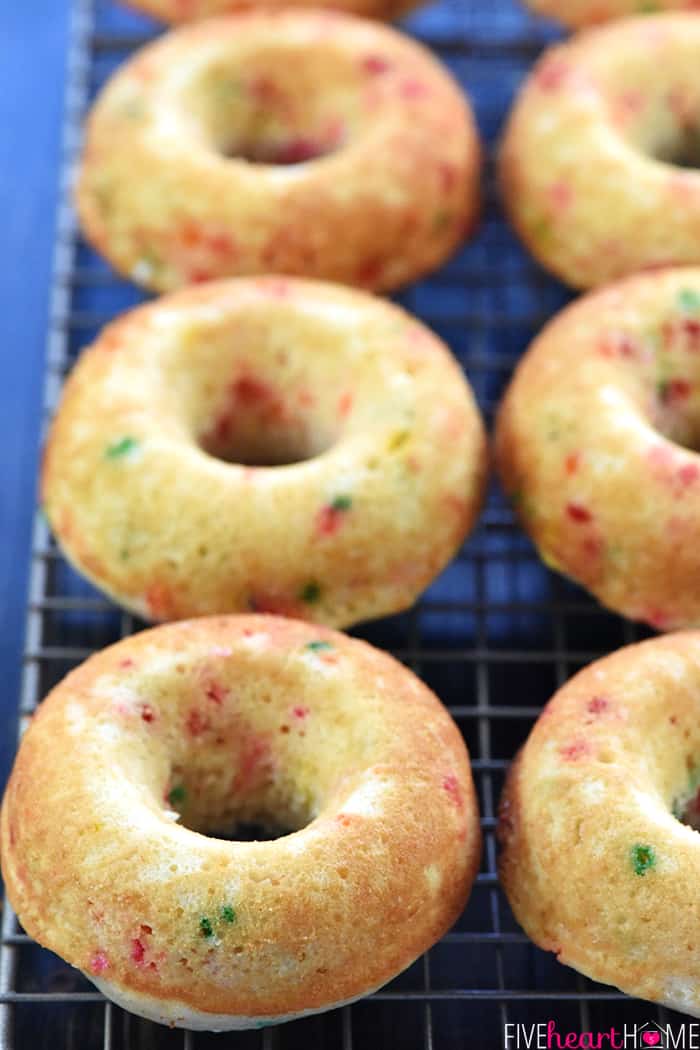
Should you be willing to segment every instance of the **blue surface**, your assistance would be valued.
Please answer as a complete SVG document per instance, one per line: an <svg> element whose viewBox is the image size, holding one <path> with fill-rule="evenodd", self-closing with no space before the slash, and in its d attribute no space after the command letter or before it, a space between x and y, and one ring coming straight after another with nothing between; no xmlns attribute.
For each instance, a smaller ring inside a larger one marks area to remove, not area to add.
<svg viewBox="0 0 700 1050"><path fill-rule="evenodd" d="M2 382L0 386L0 673L2 680L2 701L0 705L0 771L4 777L14 746L17 693L21 670L19 657L23 639L29 548L34 499L50 270L56 200L68 13L66 4L5 0L0 6L0 40L2 44L2 77L0 81L0 203L3 268L0 272L0 344L2 355Z"/></svg>

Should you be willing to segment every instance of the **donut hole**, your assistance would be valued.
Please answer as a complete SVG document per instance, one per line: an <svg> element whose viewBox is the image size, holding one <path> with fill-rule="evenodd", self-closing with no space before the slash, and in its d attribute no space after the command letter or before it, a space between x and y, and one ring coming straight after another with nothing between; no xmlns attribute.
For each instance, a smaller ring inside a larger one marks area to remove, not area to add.
<svg viewBox="0 0 700 1050"><path fill-rule="evenodd" d="M228 463L252 467L281 467L310 460L326 451L334 444L335 434L318 432L310 421L300 418L286 422L272 420L252 411L249 415L239 414L230 430L222 427L215 419L211 428L201 433L198 442L201 449L211 456Z"/></svg>
<svg viewBox="0 0 700 1050"><path fill-rule="evenodd" d="M307 48L280 42L244 58L235 67L222 63L207 69L192 91L190 105L210 147L223 157L265 166L287 166L307 163L332 154L345 144L353 131L359 111L359 93L356 86L358 75L345 56L338 54L331 48Z"/></svg>
<svg viewBox="0 0 700 1050"><path fill-rule="evenodd" d="M672 166L690 169L700 169L700 124L677 126L674 133L657 143L651 152L656 159Z"/></svg>
<svg viewBox="0 0 700 1050"><path fill-rule="evenodd" d="M282 765L266 738L253 735L234 736L225 732L220 735L224 746L210 751L192 750L185 763L173 766L170 775L170 787L165 808L176 812L179 825L206 836L231 841L260 841L277 839L302 829L314 818L317 808L316 801L300 791Z"/></svg>

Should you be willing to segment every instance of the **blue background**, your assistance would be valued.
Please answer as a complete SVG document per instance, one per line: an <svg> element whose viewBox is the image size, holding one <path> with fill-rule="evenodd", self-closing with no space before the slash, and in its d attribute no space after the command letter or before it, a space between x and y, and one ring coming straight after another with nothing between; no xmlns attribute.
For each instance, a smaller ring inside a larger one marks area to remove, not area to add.
<svg viewBox="0 0 700 1050"><path fill-rule="evenodd" d="M55 219L63 103L68 5L44 0L4 0L0 5L0 231L2 250L0 277L0 346L2 350L2 374L0 378L0 670L3 701L0 707L0 761L3 775L14 746L16 719L15 703L21 671L20 656L23 639L28 563L37 464L53 233Z"/></svg>

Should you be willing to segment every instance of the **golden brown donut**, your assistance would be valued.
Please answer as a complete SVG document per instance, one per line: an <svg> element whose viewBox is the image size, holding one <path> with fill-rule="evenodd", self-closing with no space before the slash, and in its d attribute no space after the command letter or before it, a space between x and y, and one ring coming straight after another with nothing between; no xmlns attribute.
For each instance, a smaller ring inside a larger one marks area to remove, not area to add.
<svg viewBox="0 0 700 1050"><path fill-rule="evenodd" d="M501 182L507 210L522 239L541 264L571 286L586 289L646 268L664 265L700 265L700 153L697 114L700 110L700 13L667 13L627 19L580 33L566 43L548 49L524 84L509 119L500 155Z"/></svg>
<svg viewBox="0 0 700 1050"><path fill-rule="evenodd" d="M77 569L128 609L152 621L235 611L273 612L340 626L407 608L454 554L479 513L487 466L486 441L478 409L459 365L439 339L400 308L362 292L299 279L239 279L187 289L130 312L104 330L73 371L50 430L42 470L42 503L57 539Z"/></svg>
<svg viewBox="0 0 700 1050"><path fill-rule="evenodd" d="M583 584L608 608L661 629L700 625L700 548L695 541L700 526L700 373L700 268L677 268L632 277L584 297L560 313L536 339L519 364L499 411L495 440L496 461L506 490L546 563Z"/></svg>
<svg viewBox="0 0 700 1050"><path fill-rule="evenodd" d="M209 1030L255 1027L324 1010L366 994L407 966L454 923L465 903L479 863L480 841L477 806L467 753L458 729L436 697L407 669L367 644L322 628L273 617L250 616L193 620L150 630L104 650L67 676L40 707L23 739L3 802L1 825L2 871L9 898L28 934L81 970L111 999L138 1014L166 1024ZM241 821L260 821L292 830L274 841L227 841L215 836Z"/></svg>
<svg viewBox="0 0 700 1050"><path fill-rule="evenodd" d="M700 794L700 631L665 636L620 650L574 676L546 706L509 773L501 805L499 832L502 848L498 872L515 917L538 946L555 953L559 961L602 983L700 1017L700 964L696 947L700 924L696 903L700 864Z"/></svg>
<svg viewBox="0 0 700 1050"><path fill-rule="evenodd" d="M448 71L422 46L391 28L333 12L293 10L280 12L247 12L191 25L166 34L123 65L102 92L90 116L77 191L78 210L86 236L120 273L157 292L223 276L280 273L327 279L378 290L394 289L437 267L474 227L478 210L480 151L470 106Z"/></svg>

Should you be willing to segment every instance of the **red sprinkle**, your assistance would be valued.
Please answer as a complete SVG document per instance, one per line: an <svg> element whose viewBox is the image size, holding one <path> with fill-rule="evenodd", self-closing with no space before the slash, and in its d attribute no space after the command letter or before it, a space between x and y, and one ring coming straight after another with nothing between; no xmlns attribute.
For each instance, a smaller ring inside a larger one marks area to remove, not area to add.
<svg viewBox="0 0 700 1050"><path fill-rule="evenodd" d="M579 739L570 744L560 748L560 753L563 758L568 761L575 761L582 757L590 752L590 748L587 742Z"/></svg>
<svg viewBox="0 0 700 1050"><path fill-rule="evenodd" d="M153 708L147 703L140 704L141 718L144 722L148 723L152 723L155 719L155 713Z"/></svg>
<svg viewBox="0 0 700 1050"><path fill-rule="evenodd" d="M543 90L548 92L557 90L562 87L569 73L570 65L559 59L548 59L540 66L535 75L538 86Z"/></svg>
<svg viewBox="0 0 700 1050"><path fill-rule="evenodd" d="M144 960L145 952L145 947L140 939L133 939L131 943L131 960L137 965L142 965Z"/></svg>
<svg viewBox="0 0 700 1050"><path fill-rule="evenodd" d="M400 92L402 97L408 99L412 99L426 96L429 92L427 85L425 83L414 78L410 78L402 81L400 87Z"/></svg>
<svg viewBox="0 0 700 1050"><path fill-rule="evenodd" d="M228 690L219 683L212 681L205 686L205 697L220 706L228 694Z"/></svg>
<svg viewBox="0 0 700 1050"><path fill-rule="evenodd" d="M330 536L336 533L341 527L345 513L342 509L335 508L331 505L325 505L317 512L315 523L315 532L317 536L322 537Z"/></svg>
<svg viewBox="0 0 700 1050"><path fill-rule="evenodd" d="M597 696L589 700L587 706L587 710L592 714L600 714L607 710L609 706L609 701L603 697Z"/></svg>
<svg viewBox="0 0 700 1050"><path fill-rule="evenodd" d="M379 75L387 72L390 68L390 64L388 60L379 55L367 55L362 61L362 68L367 72L373 75Z"/></svg>
<svg viewBox="0 0 700 1050"><path fill-rule="evenodd" d="M187 715L186 726L189 733L193 736L199 736L210 727L210 722L207 716L203 715L201 711L194 708Z"/></svg>
<svg viewBox="0 0 700 1050"><path fill-rule="evenodd" d="M457 778L454 774L449 774L444 777L442 783L443 788L455 805L461 808L463 803L461 790Z"/></svg>
<svg viewBox="0 0 700 1050"><path fill-rule="evenodd" d="M686 486L690 485L696 482L700 476L700 468L695 464L685 464L678 472L678 476L683 485Z"/></svg>
<svg viewBox="0 0 700 1050"><path fill-rule="evenodd" d="M295 718L304 719L309 713L310 709L305 706L298 705L292 708L292 712Z"/></svg>
<svg viewBox="0 0 700 1050"><path fill-rule="evenodd" d="M353 395L349 392L345 392L339 397L338 404L338 412L341 417L346 417L351 410L353 403Z"/></svg>
<svg viewBox="0 0 700 1050"><path fill-rule="evenodd" d="M569 502L566 507L566 512L569 518L574 522L583 524L592 522L592 515L589 510L580 504L573 502Z"/></svg>
<svg viewBox="0 0 700 1050"><path fill-rule="evenodd" d="M565 460L565 472L570 476L576 473L580 464L581 455L579 452L575 452L568 455Z"/></svg>
<svg viewBox="0 0 700 1050"><path fill-rule="evenodd" d="M99 950L94 952L90 960L90 969L93 974L100 974L107 970L109 966L109 962L107 954L103 950Z"/></svg>

